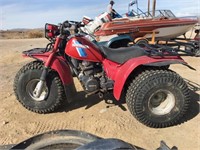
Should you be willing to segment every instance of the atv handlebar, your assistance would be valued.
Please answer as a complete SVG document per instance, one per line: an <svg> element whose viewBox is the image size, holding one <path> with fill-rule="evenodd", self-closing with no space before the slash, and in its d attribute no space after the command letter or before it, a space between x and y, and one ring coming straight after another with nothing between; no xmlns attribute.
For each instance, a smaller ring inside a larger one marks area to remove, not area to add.
<svg viewBox="0 0 200 150"><path fill-rule="evenodd" d="M80 23L82 22L73 21L69 21L67 20L65 21L61 24L60 25L60 34L63 35L67 35L65 34L69 35L68 34L70 35L70 30L74 30L75 33L78 33L78 29L83 26L85 26Z"/></svg>
<svg viewBox="0 0 200 150"><path fill-rule="evenodd" d="M64 20L64 22L57 25L46 23L45 26L45 37L52 43L54 43L56 39L57 36L66 38L70 36L72 31L74 35L74 33L79 33L80 29L80 27L81 27L85 26L81 23L83 22L71 21L66 20L65 22Z"/></svg>

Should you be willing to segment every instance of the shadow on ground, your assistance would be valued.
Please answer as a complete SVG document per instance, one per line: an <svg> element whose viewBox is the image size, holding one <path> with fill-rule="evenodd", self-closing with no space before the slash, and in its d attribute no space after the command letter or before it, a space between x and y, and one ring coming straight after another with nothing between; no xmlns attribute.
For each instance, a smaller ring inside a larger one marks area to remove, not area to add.
<svg viewBox="0 0 200 150"><path fill-rule="evenodd" d="M120 101L117 101L112 94L110 94L104 95L104 98L99 98L99 96L98 95L94 95L88 96L86 99L85 94L87 94L83 91L79 92L78 91L72 103L64 105L58 112L66 112L85 107L85 109L89 109L89 108L94 106L104 100L107 105L106 108L114 107L118 106L117 107L121 108L122 111L127 111L127 109L122 105L125 103L124 100ZM196 117L199 113L200 103L199 105L200 99L200 95L196 92L199 92L200 90L200 85L189 80L185 79L184 79L188 85L188 86L190 90L191 97L189 109L184 117L178 124L186 122Z"/></svg>
<svg viewBox="0 0 200 150"><path fill-rule="evenodd" d="M103 101L107 104L106 108L115 107L117 106L118 107L122 109L123 111L127 111L127 110L123 105L124 102L122 101L117 101L112 94L105 94L103 98L101 98L97 95L93 95L86 97L85 98L86 93L83 91L79 92L78 91L76 96L75 96L73 101L69 104L64 105L60 110L59 108L59 112L63 112L64 111L66 112L77 109L84 107L86 108L84 109L89 109L89 108L94 106L102 101Z"/></svg>
<svg viewBox="0 0 200 150"><path fill-rule="evenodd" d="M186 114L182 121L185 122L190 120L196 117L200 112L200 102L199 104L200 100L200 95L196 92L199 92L200 90L200 85L189 80L185 79L184 79L188 85L188 86L190 90L191 97L190 102L190 106L187 113Z"/></svg>

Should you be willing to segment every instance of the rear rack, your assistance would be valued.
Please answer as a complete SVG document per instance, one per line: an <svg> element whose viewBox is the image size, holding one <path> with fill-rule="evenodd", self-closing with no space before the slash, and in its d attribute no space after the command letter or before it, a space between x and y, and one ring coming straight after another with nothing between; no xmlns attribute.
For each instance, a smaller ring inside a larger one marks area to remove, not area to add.
<svg viewBox="0 0 200 150"><path fill-rule="evenodd" d="M143 48L147 51L147 55L152 56L162 56L160 57L169 56L187 56L200 57L200 51L197 45L194 45L194 43L185 43L185 45L182 44L184 43L178 43L181 45L177 45L177 43L174 47L172 46L163 45L155 44L156 45L152 44L139 44L138 46L142 47ZM186 47L185 48L183 51L182 46Z"/></svg>

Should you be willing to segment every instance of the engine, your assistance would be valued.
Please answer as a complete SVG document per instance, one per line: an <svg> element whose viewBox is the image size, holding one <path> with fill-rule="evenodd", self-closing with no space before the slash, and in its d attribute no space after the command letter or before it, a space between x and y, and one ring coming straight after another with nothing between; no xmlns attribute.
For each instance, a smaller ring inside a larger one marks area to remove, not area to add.
<svg viewBox="0 0 200 150"><path fill-rule="evenodd" d="M84 89L87 93L92 93L105 92L113 89L113 85L114 83L113 81L108 79L105 75L101 65L100 63L97 63L85 61L80 61L73 59L72 61L74 65L79 70L78 73L78 78L82 85Z"/></svg>
<svg viewBox="0 0 200 150"><path fill-rule="evenodd" d="M79 75L78 76L79 79L83 85L85 90L88 92L91 92L98 91L100 87L99 83L99 79L96 77L94 75L95 70L94 69L94 64L86 61L83 61L80 66L81 66L81 71Z"/></svg>

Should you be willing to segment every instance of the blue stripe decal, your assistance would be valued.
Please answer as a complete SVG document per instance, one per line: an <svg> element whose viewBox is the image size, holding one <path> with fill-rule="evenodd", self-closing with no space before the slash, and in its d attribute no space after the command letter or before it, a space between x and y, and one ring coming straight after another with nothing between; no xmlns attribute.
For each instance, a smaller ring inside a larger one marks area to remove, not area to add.
<svg viewBox="0 0 200 150"><path fill-rule="evenodd" d="M84 48L76 47L78 53L80 57L87 57L87 54ZM80 44L80 45L82 44L77 41L74 41L75 44Z"/></svg>
<svg viewBox="0 0 200 150"><path fill-rule="evenodd" d="M78 51L80 56L83 57L87 57L87 53L86 53L84 48L77 48Z"/></svg>

